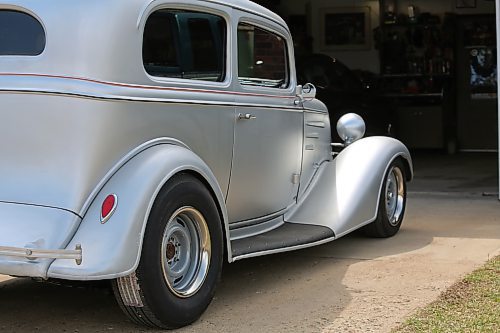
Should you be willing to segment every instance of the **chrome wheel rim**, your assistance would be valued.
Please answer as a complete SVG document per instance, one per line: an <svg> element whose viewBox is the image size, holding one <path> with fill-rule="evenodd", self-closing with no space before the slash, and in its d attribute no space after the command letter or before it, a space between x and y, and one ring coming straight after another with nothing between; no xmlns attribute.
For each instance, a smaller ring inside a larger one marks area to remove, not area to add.
<svg viewBox="0 0 500 333"><path fill-rule="evenodd" d="M209 228L203 216L199 211L192 207L182 207L173 213L166 226L162 240L161 253L163 274L168 287L176 296L184 298L189 297L196 293L201 287L207 275L209 269L211 254L211 246Z"/></svg>
<svg viewBox="0 0 500 333"><path fill-rule="evenodd" d="M402 171L397 167L392 167L388 174L386 182L385 190L385 200L387 217L390 225L395 226L399 224L402 213L403 212L405 195L404 186L404 181Z"/></svg>

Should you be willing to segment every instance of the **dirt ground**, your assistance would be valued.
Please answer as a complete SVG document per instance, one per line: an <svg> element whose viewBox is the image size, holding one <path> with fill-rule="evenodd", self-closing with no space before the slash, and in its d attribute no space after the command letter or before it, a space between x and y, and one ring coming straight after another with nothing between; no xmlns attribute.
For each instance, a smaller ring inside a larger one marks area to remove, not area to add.
<svg viewBox="0 0 500 333"><path fill-rule="evenodd" d="M418 308L430 302L454 282L481 265L489 258L500 253L500 203L493 197L463 196L452 194L410 194L405 222L399 234L391 239L371 239L358 235L348 236L332 243L302 251L245 260L226 266L214 301L199 322L178 332L388 332ZM0 332L144 332L149 330L130 324L120 311L108 289L98 285L71 287L40 283L30 280L0 276Z"/></svg>

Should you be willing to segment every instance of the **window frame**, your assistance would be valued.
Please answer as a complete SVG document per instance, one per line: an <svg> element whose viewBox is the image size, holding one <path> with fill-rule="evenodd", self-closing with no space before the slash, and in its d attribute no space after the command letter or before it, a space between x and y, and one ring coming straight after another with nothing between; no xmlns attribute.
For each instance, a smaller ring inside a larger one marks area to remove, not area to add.
<svg viewBox="0 0 500 333"><path fill-rule="evenodd" d="M270 89L274 91L284 92L290 90L293 84L292 79L291 65L292 65L290 53L291 54L289 37L281 31L276 29L274 25L266 24L264 22L247 17L240 17L236 23L235 29L236 33L236 45L234 46L235 58L236 63L235 68L236 73L235 80L240 87L245 90L266 89ZM249 25L282 38L284 43L284 47L285 55L284 53L285 61L286 84L282 87L271 87L266 85L252 84L245 84L241 83L239 73L239 52L238 37L237 39L239 28L241 24Z"/></svg>
<svg viewBox="0 0 500 333"><path fill-rule="evenodd" d="M140 43L139 47L140 59L140 66L145 76L151 81L156 83L165 85L190 86L201 86L211 88L229 88L232 81L232 69L231 46L232 35L230 14L226 11L217 8L191 5L184 5L168 3L162 3L145 9L141 15L138 24L140 28ZM151 75L145 70L143 55L142 56L144 41L144 33L146 25L150 16L160 10L165 10L195 12L202 14L214 15L220 17L225 24L226 30L223 51L224 55L223 64L223 73L224 79L221 81L199 80L186 78L164 77Z"/></svg>

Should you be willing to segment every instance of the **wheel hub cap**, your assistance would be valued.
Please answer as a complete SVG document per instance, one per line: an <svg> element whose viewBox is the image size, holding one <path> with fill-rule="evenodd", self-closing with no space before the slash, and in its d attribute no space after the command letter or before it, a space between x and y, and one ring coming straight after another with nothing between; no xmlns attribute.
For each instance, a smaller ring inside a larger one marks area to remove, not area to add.
<svg viewBox="0 0 500 333"><path fill-rule="evenodd" d="M171 242L170 241L167 245L167 247L166 256L169 261L173 259L176 253L176 249L174 244Z"/></svg>
<svg viewBox="0 0 500 333"><path fill-rule="evenodd" d="M208 273L210 263L211 251L211 244L208 226L203 216L199 211L192 207L183 207L176 211L171 217L167 223L164 232L162 244L162 267L165 280L168 287L176 296L183 298L189 297L197 292L201 287Z"/></svg>

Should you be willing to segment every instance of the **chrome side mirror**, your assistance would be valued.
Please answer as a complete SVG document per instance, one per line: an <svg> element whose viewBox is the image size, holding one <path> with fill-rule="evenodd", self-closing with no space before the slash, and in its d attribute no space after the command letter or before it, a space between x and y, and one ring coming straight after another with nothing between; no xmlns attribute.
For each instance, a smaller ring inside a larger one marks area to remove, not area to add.
<svg viewBox="0 0 500 333"><path fill-rule="evenodd" d="M345 142L345 146L347 146L362 138L365 134L366 128L364 120L358 115L354 113L349 113L344 115L338 120L337 125L337 131L341 139Z"/></svg>

